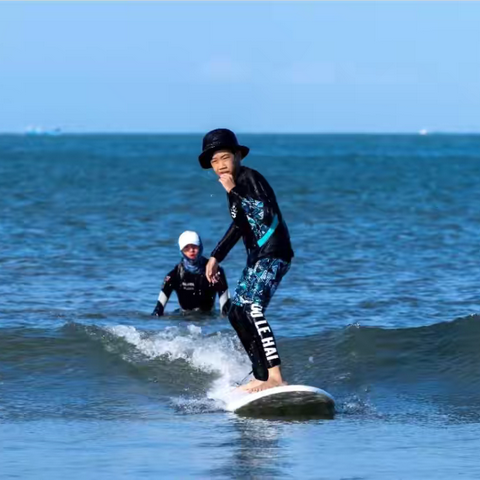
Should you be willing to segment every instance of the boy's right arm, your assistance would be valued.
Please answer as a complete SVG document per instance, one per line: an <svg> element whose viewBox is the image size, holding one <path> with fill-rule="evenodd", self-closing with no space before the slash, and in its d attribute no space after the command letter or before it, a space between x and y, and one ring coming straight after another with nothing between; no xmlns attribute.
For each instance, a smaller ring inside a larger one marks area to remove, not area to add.
<svg viewBox="0 0 480 480"><path fill-rule="evenodd" d="M151 315L154 316L162 316L164 312L164 309L174 288L176 280L177 273L177 269L175 268L165 277L163 285L158 297L157 303L154 310Z"/></svg>
<svg viewBox="0 0 480 480"><path fill-rule="evenodd" d="M211 283L217 283L218 265L223 260L238 241L242 235L240 228L233 221L223 238L219 242L212 252L206 267L206 274L207 280Z"/></svg>
<svg viewBox="0 0 480 480"><path fill-rule="evenodd" d="M242 233L239 227L233 222L232 222L224 237L220 240L215 248L211 253L211 257L215 257L218 262L222 262L241 237Z"/></svg>

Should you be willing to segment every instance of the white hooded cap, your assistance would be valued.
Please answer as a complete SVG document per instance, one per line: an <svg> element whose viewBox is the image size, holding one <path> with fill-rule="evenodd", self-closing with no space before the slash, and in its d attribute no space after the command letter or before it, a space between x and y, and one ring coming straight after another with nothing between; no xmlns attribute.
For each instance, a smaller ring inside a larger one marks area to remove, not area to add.
<svg viewBox="0 0 480 480"><path fill-rule="evenodd" d="M180 250L183 250L184 247L190 244L196 245L200 247L202 244L199 236L196 232L192 231L184 231L180 236L178 241Z"/></svg>

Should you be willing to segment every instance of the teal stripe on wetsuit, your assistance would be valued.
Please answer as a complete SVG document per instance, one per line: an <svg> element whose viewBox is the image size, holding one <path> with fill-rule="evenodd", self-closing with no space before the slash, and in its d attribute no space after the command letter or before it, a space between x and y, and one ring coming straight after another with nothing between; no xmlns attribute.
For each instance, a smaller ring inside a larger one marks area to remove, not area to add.
<svg viewBox="0 0 480 480"><path fill-rule="evenodd" d="M257 241L259 247L262 247L269 239L272 236L276 229L278 225L278 218L276 214L274 217L271 225L267 232Z"/></svg>
<svg viewBox="0 0 480 480"><path fill-rule="evenodd" d="M270 239L278 225L278 216L274 215L272 222L269 228L263 223L265 214L264 207L264 202L247 197L248 198L242 198L241 204L249 223L253 233L258 238L257 243L260 248Z"/></svg>

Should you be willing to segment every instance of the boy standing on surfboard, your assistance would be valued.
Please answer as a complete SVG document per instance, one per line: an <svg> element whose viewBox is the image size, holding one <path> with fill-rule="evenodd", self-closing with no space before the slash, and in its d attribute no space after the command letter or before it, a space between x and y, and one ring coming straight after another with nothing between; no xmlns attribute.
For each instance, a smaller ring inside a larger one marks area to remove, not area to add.
<svg viewBox="0 0 480 480"><path fill-rule="evenodd" d="M241 160L249 154L249 148L239 144L234 133L227 129L216 129L206 134L203 140L203 150L199 157L200 166L205 169L213 168L227 194L232 222L229 228L212 253L206 267L206 278L213 283L217 281L219 265L242 236L247 252L247 263L235 291L229 313L229 320L236 331L251 361L255 379L240 388L251 392L263 390L284 384L280 368L281 362L273 332L264 315L266 309L283 276L288 272L293 254L288 229L284 221L273 190L263 176L258 171L240 165Z"/></svg>

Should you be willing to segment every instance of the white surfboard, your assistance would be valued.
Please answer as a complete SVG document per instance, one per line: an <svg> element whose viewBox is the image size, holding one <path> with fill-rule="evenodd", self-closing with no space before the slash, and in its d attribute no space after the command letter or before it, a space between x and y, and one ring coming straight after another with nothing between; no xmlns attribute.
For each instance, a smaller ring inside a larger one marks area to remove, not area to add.
<svg viewBox="0 0 480 480"><path fill-rule="evenodd" d="M253 393L241 392L234 393L227 403L227 410L240 414L262 416L293 416L300 415L326 417L333 417L335 410L335 400L329 393L317 387L302 385L288 385L284 386L276 387Z"/></svg>

